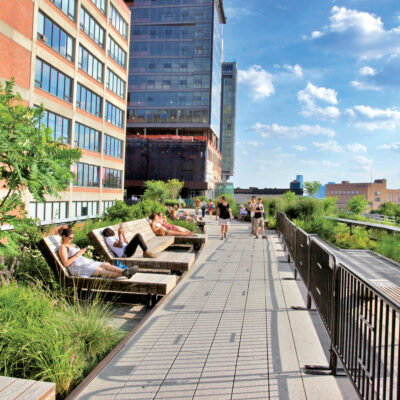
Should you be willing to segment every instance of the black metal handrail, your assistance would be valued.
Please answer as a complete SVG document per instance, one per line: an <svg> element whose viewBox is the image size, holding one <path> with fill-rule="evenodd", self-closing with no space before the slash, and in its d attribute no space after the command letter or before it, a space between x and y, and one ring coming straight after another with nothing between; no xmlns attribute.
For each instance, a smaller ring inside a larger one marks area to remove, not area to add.
<svg viewBox="0 0 400 400"><path fill-rule="evenodd" d="M400 399L400 305L395 302L381 289L357 274L343 262L338 263L334 254L313 235L308 234L296 226L282 213L277 214L277 229L283 236L287 249L293 259L295 268L299 273L307 288L307 308L310 309L312 299L321 317L331 341L331 354L329 367L334 375L337 369L337 358L340 359L346 372L361 399Z"/></svg>

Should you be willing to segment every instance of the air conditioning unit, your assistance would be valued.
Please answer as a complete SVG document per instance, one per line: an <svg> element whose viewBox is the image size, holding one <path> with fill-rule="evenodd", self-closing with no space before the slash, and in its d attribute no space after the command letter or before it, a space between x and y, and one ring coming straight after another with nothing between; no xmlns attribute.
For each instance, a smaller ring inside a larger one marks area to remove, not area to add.
<svg viewBox="0 0 400 400"><path fill-rule="evenodd" d="M47 36L46 36L42 34L38 34L39 39L46 43L48 40Z"/></svg>

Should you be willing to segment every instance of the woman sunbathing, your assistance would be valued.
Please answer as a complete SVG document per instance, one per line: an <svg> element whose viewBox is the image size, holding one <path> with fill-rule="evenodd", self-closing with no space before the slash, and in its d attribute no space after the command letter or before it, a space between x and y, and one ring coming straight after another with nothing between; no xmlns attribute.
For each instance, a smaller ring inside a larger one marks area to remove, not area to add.
<svg viewBox="0 0 400 400"><path fill-rule="evenodd" d="M59 231L62 241L58 251L62 263L69 271L74 276L83 276L88 277L95 276L111 278L115 278L123 276L130 278L137 272L136 268L131 267L125 270L105 262L95 261L82 255L86 252L86 248L80 249L72 243L74 235L71 228L61 228Z"/></svg>
<svg viewBox="0 0 400 400"><path fill-rule="evenodd" d="M150 218L151 222L151 226L154 233L158 236L192 236L194 232L188 231L188 233L171 230L169 230L165 227L162 224L160 218L157 213L152 213L149 218Z"/></svg>
<svg viewBox="0 0 400 400"><path fill-rule="evenodd" d="M193 221L193 220L190 216L186 211L178 211L178 209L176 207L172 208L171 213L172 219L176 220L180 220Z"/></svg>
<svg viewBox="0 0 400 400"><path fill-rule="evenodd" d="M191 232L191 231L183 227L178 226L169 224L165 216L161 213L161 212L157 214L160 222L163 227L170 231L183 232L185 232L188 236Z"/></svg>

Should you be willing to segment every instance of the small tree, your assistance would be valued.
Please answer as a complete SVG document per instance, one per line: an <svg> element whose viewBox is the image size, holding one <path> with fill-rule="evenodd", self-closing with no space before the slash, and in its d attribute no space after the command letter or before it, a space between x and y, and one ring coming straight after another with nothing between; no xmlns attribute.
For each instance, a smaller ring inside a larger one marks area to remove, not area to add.
<svg viewBox="0 0 400 400"><path fill-rule="evenodd" d="M283 196L282 196L286 207L287 206L294 204L296 200L296 196L294 192L290 191L288 191L284 193Z"/></svg>
<svg viewBox="0 0 400 400"><path fill-rule="evenodd" d="M321 186L321 183L318 181L307 181L306 183L305 181L303 186L307 194L312 197L315 197L319 190Z"/></svg>
<svg viewBox="0 0 400 400"><path fill-rule="evenodd" d="M368 202L365 196L363 195L357 195L350 199L347 204L347 208L351 213L356 214L361 214L361 213L365 212L365 209L368 204Z"/></svg>
<svg viewBox="0 0 400 400"><path fill-rule="evenodd" d="M65 191L69 184L75 177L71 169L72 164L80 159L81 151L77 148L72 149L58 141L54 141L51 129L39 125L44 113L43 107L31 108L23 105L21 95L13 93L15 83L13 79L7 82L4 88L0 83L0 180L5 194L0 200L0 224L11 224L16 226L21 220L21 214L25 208L22 199L22 192L27 189L37 202L44 202L46 194L59 197L59 192Z"/></svg>
<svg viewBox="0 0 400 400"><path fill-rule="evenodd" d="M161 181L154 180L150 180L145 182L145 189L143 197L144 200L149 200L158 201L162 203L164 203L167 198L168 198L169 192L167 189L165 182Z"/></svg>
<svg viewBox="0 0 400 400"><path fill-rule="evenodd" d="M171 195L171 199L176 199L179 195L184 185L184 182L182 182L177 179L171 179L165 184L166 188L170 194Z"/></svg>

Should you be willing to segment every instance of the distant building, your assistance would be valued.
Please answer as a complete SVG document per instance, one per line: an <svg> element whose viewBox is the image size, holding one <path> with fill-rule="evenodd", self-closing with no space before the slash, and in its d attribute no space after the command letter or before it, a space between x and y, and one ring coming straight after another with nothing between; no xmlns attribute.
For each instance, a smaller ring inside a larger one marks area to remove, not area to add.
<svg viewBox="0 0 400 400"><path fill-rule="evenodd" d="M349 200L358 195L364 195L369 203L370 209L378 209L382 203L389 202L389 201L400 205L400 190L387 189L387 183L386 179L379 179L371 183L351 183L348 181L343 181L339 184L326 184L326 197L337 197L338 201L337 203L339 208L345 208Z"/></svg>
<svg viewBox="0 0 400 400"><path fill-rule="evenodd" d="M27 190L23 198L29 216L45 221L101 214L118 199L123 200L123 185L124 165L126 92L128 77L127 66L129 49L130 9L120 0L17 0L19 1L1 1L0 12L1 27L0 44L2 59L0 65L0 83L15 77L15 90L21 94L24 104L33 107L43 104L45 111L42 124L52 130L54 139L82 150L82 157L74 166L76 178L59 198L47 196L44 203L37 202Z"/></svg>
<svg viewBox="0 0 400 400"><path fill-rule="evenodd" d="M237 67L235 62L224 62L222 65L222 78L221 101L221 128L220 149L222 156L221 178L222 182L226 182L233 176L234 172L235 136L236 114L236 98L237 76Z"/></svg>
<svg viewBox="0 0 400 400"><path fill-rule="evenodd" d="M303 175L297 175L295 180L291 181L290 184L290 190L303 189Z"/></svg>

